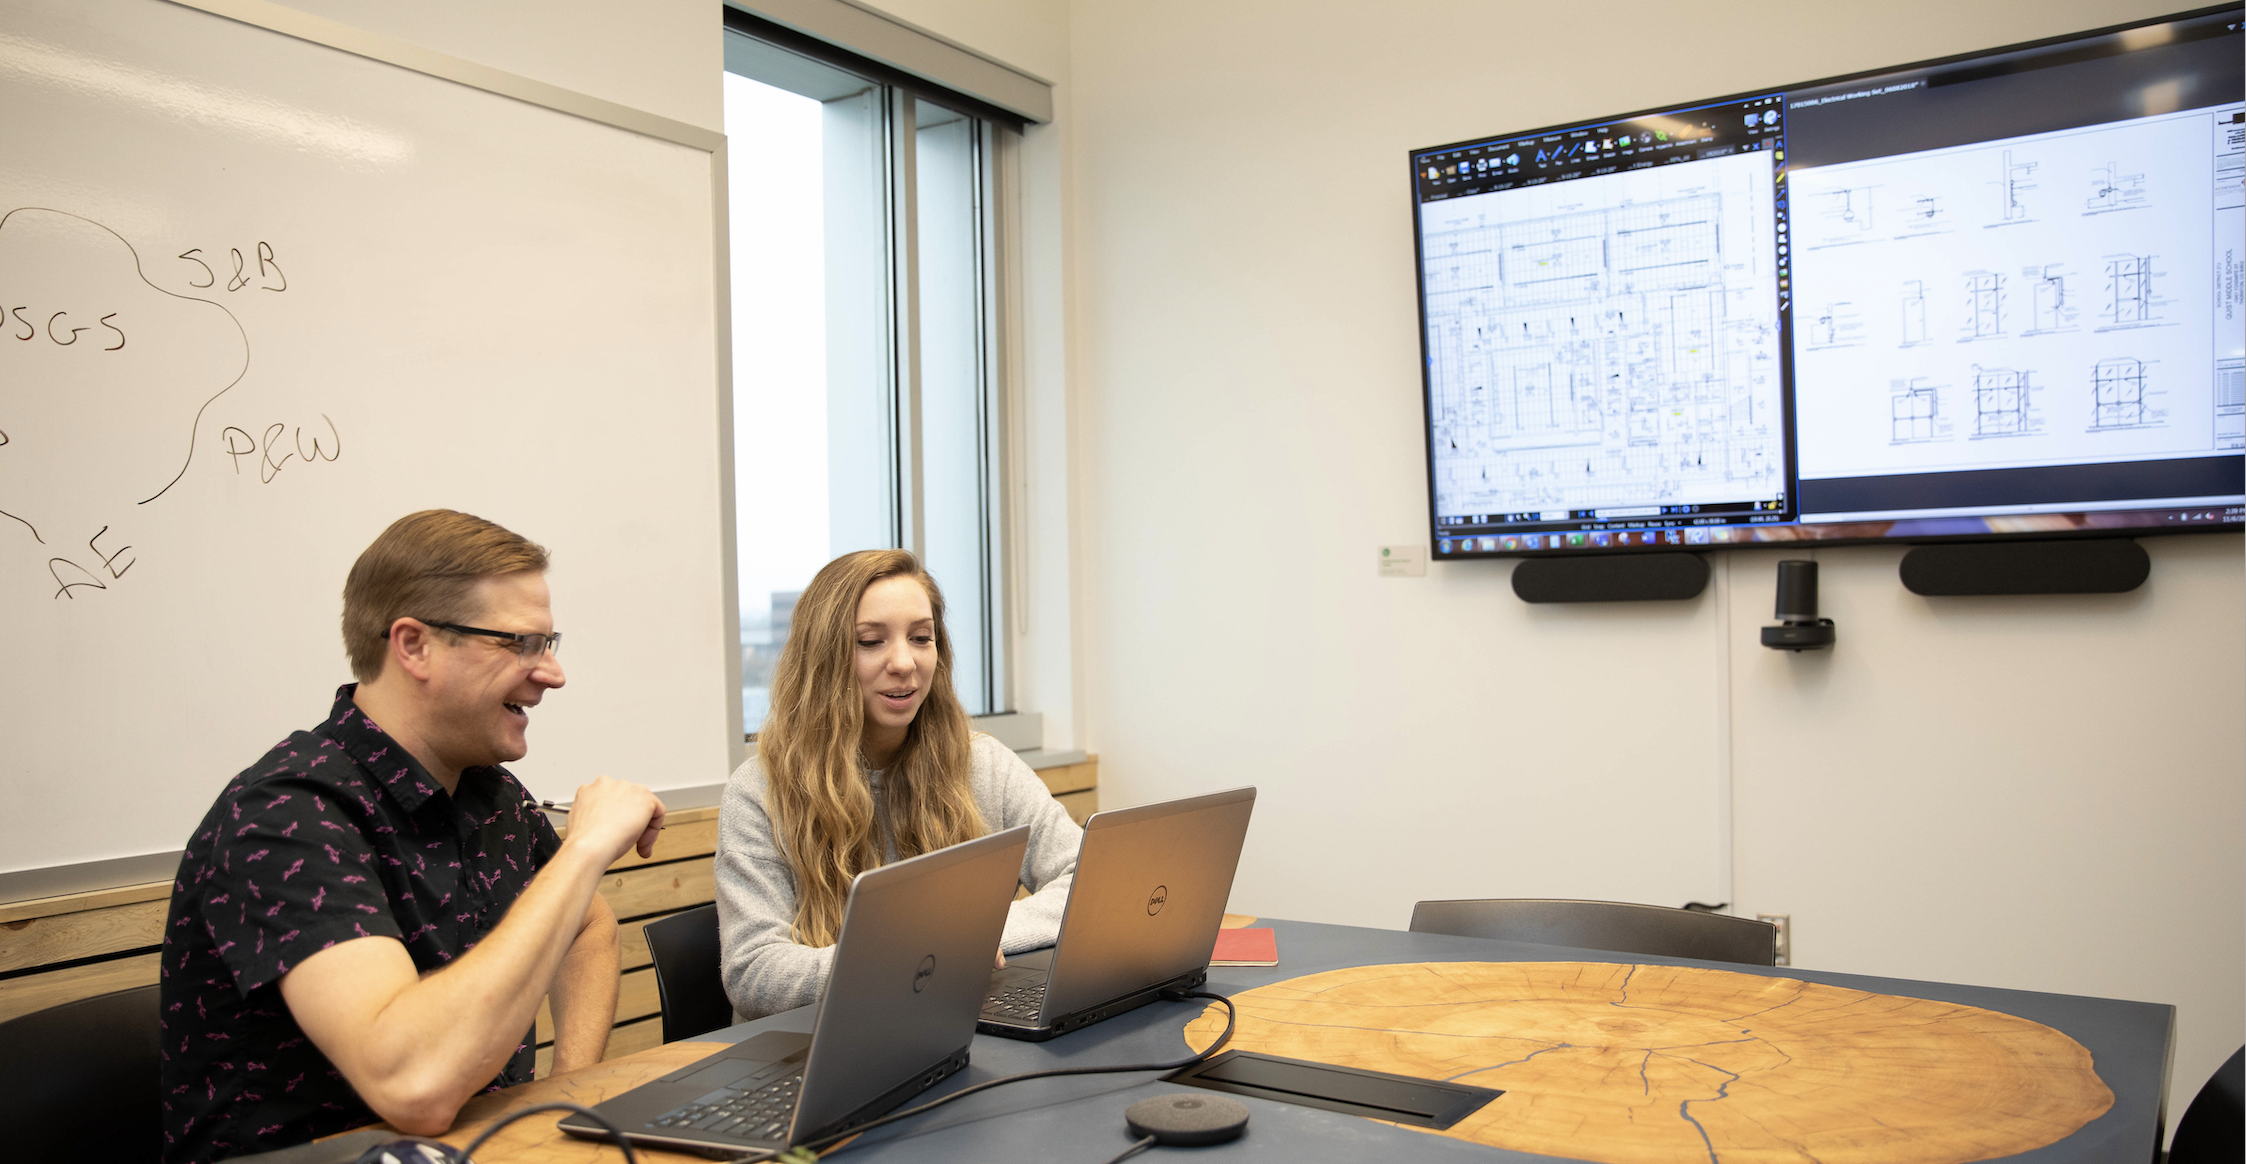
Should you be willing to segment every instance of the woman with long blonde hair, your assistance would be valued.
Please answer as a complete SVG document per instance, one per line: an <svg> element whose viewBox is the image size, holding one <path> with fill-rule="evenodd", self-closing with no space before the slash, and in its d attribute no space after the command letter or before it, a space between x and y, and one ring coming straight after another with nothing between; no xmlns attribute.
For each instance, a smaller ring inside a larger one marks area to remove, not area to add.
<svg viewBox="0 0 2246 1164"><path fill-rule="evenodd" d="M748 1019L811 1003L824 987L852 879L861 871L1021 824L1032 827L1020 881L1032 894L1012 904L999 953L1049 946L1058 933L1082 833L1025 763L992 737L975 732L952 687L953 647L944 625L942 593L912 554L902 550L871 550L844 555L822 568L798 600L773 681L770 711L758 734L758 753L732 774L722 799L716 869L724 986L737 1013Z"/></svg>

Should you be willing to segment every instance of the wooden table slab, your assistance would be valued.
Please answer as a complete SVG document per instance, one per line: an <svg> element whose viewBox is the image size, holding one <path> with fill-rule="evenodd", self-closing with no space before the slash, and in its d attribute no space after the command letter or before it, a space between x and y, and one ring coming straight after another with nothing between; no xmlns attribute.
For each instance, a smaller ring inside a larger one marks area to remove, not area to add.
<svg viewBox="0 0 2246 1164"><path fill-rule="evenodd" d="M1239 992L1233 1048L1503 1090L1507 1094L1441 1134L1508 1149L1619 1164L1956 1164L2025 1152L2061 1140L2106 1112L2115 1100L2081 1043L2046 1025L1983 1008L1702 967L1556 961L1548 962L1441 962L1360 966L1312 974ZM1186 1042L1199 1051L1216 1039L1226 1016L1214 1003L1185 1029Z"/></svg>

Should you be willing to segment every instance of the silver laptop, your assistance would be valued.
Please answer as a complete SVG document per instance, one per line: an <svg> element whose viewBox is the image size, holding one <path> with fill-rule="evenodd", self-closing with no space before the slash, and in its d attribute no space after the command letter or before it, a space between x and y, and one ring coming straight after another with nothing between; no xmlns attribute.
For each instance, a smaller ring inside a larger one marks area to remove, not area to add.
<svg viewBox="0 0 2246 1164"><path fill-rule="evenodd" d="M1194 989L1204 982L1257 792L1244 788L1095 814L1087 821L1071 892L1051 955L1027 954L992 975L977 1029L988 1034L1042 1041L1141 1006L1170 989Z"/></svg>
<svg viewBox="0 0 2246 1164"><path fill-rule="evenodd" d="M706 1153L776 1149L839 1132L880 1116L966 1065L977 1013L1024 859L1029 831L1022 826L861 873L853 882L831 969L810 1034L767 1031L596 1106L634 1142ZM559 1123L572 1136L607 1138L604 1128L575 1113Z"/></svg>

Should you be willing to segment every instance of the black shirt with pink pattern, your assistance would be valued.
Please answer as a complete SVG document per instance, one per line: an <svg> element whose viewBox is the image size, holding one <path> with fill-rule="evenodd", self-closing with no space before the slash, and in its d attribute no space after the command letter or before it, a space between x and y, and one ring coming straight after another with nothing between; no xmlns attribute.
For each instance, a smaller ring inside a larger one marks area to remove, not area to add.
<svg viewBox="0 0 2246 1164"><path fill-rule="evenodd" d="M424 975L457 959L490 931L560 845L555 830L517 779L500 766L468 769L452 795L355 706L355 684L342 687L324 724L292 735L231 781L195 831L182 857L167 918L161 974L165 1164L197 1163L289 1146L378 1119L300 1028L282 1000L278 980L311 955L338 943L375 935L399 940ZM493 1089L531 1078L534 1037L528 1034Z"/></svg>

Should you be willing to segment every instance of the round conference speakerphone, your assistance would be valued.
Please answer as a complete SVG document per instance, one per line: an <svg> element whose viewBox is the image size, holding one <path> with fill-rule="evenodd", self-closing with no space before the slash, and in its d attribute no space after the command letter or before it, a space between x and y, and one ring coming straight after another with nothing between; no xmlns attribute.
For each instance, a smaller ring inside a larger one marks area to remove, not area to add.
<svg viewBox="0 0 2246 1164"><path fill-rule="evenodd" d="M1206 1093L1180 1093L1147 1099L1132 1105L1126 1112L1127 1129L1137 1139L1151 1137L1155 1144L1166 1146L1205 1146L1227 1142L1241 1136L1250 1117L1246 1106L1228 1097Z"/></svg>

